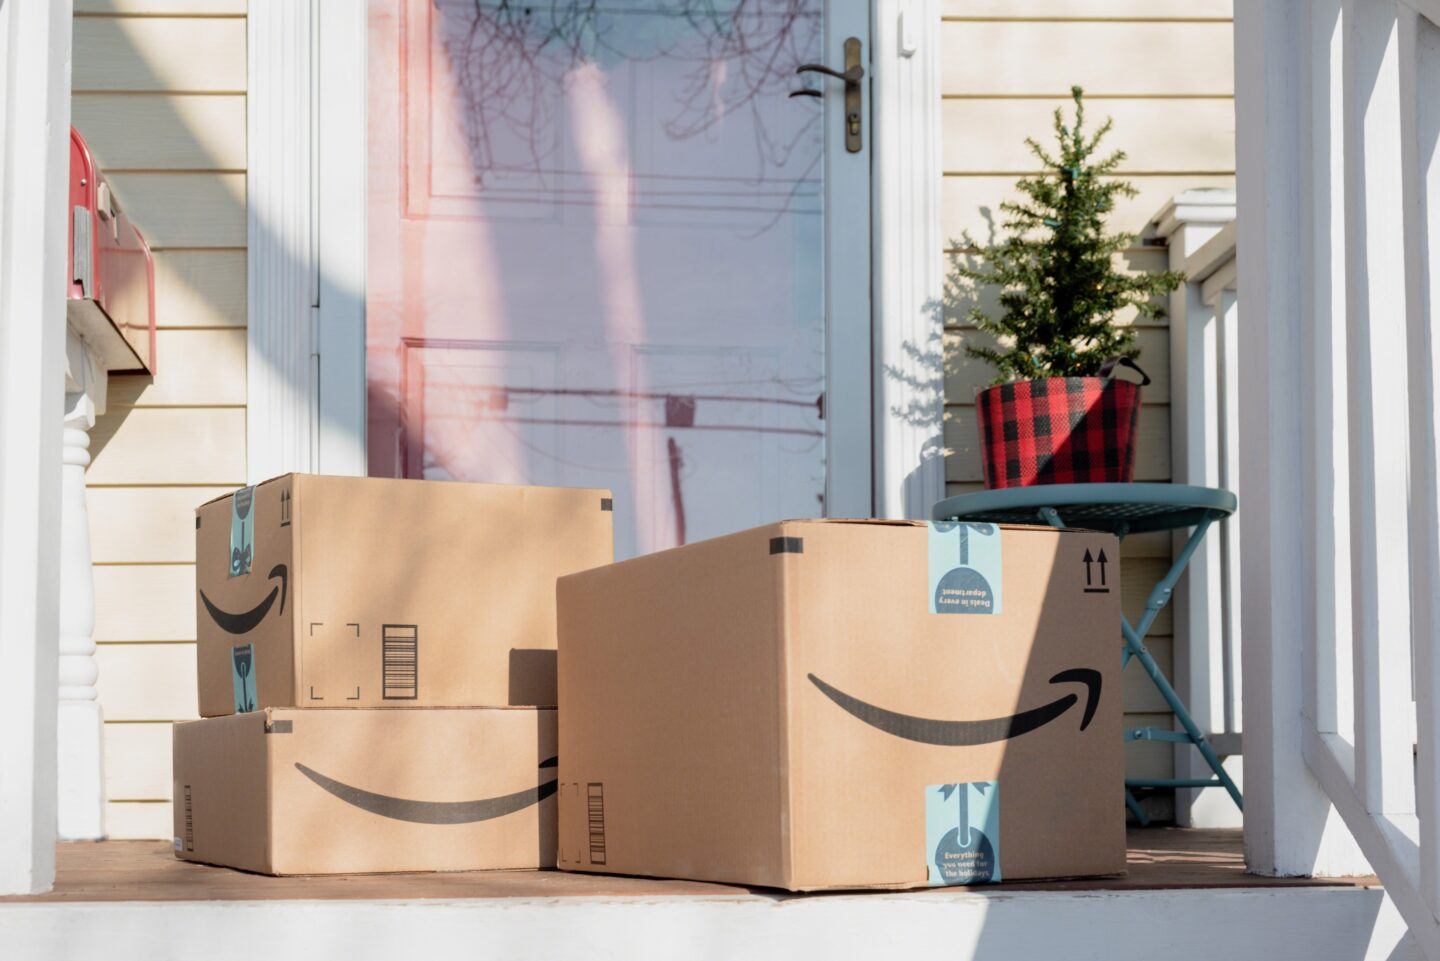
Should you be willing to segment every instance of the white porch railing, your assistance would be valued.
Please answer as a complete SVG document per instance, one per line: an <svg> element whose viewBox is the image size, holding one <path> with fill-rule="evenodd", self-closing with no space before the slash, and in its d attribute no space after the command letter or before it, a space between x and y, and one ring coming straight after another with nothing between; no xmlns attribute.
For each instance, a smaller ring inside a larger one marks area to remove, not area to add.
<svg viewBox="0 0 1440 961"><path fill-rule="evenodd" d="M1235 193L1231 190L1207 189L1182 192L1166 205L1156 220L1157 233L1168 242L1169 268L1185 272L1187 280L1170 298L1171 447L1172 479L1177 483L1224 488L1238 493L1238 314L1236 292ZM1177 689L1230 775L1244 788L1241 768L1240 599L1238 524L1243 512L1219 523L1193 557L1177 589L1175 599L1175 668ZM1224 792L1212 790L1178 790L1176 817L1181 825L1200 827L1239 827L1242 813ZM1204 778L1211 772L1190 744L1178 745L1175 757L1178 778ZM1177 552L1189 533L1181 530L1174 541Z"/></svg>
<svg viewBox="0 0 1440 961"><path fill-rule="evenodd" d="M1239 287L1245 306L1239 341L1241 478L1246 516L1242 532L1246 699L1246 844L1251 869L1278 874L1334 874L1364 867L1332 815L1337 811L1430 958L1440 958L1440 714L1440 459L1440 121L1440 4L1433 0L1250 0L1236 5Z"/></svg>

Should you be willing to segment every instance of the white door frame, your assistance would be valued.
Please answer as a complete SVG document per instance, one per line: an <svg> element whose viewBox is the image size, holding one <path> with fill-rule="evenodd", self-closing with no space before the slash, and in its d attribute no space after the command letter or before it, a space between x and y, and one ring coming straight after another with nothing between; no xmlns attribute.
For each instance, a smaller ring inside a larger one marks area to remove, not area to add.
<svg viewBox="0 0 1440 961"><path fill-rule="evenodd" d="M251 0L249 7L249 403L248 472L252 481L291 470L360 475L366 472L364 294L365 269L367 4L346 0ZM939 224L940 159L938 54L939 0L871 0L867 139L871 155L869 238L827 237L827 257L844 257L846 243L870 241L870 277L828 271L827 379L867 384L831 397L831 420L855 426L830 434L827 502L832 514L924 517L943 493L942 245ZM838 3L827 23L827 57L838 62L844 37L862 32L850 18L866 15L862 6ZM829 166L826 204L863 202L866 187L851 173ZM827 85L828 126L839 128L842 98Z"/></svg>
<svg viewBox="0 0 1440 961"><path fill-rule="evenodd" d="M862 154L846 152L844 86L837 80L812 74L814 86L823 92L824 150L822 209L825 357L824 410L825 440L825 509L828 516L870 517L873 511L871 372L871 287L869 275L853 268L868 258L871 220L871 173L868 162L873 150L873 127L868 118L873 101L869 84L862 84ZM821 61L835 70L844 70L843 46L850 36L863 39L861 59L868 73L871 47L869 12L864 3L830 0L825 9ZM796 77L796 87L809 84Z"/></svg>
<svg viewBox="0 0 1440 961"><path fill-rule="evenodd" d="M874 517L929 519L930 508L945 495L943 419L945 398L942 297L944 272L943 241L940 219L941 170L940 0L872 0L872 250L873 424Z"/></svg>

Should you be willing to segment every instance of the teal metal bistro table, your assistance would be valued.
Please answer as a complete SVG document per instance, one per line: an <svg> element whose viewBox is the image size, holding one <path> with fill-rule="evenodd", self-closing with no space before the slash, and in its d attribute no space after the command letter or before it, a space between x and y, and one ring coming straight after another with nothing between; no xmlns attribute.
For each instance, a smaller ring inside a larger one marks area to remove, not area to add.
<svg viewBox="0 0 1440 961"><path fill-rule="evenodd" d="M1149 821L1133 795L1134 788L1190 788L1223 787L1243 811L1243 795L1142 641L1172 595L1175 585L1212 524L1234 513L1238 501L1233 493L1222 489L1158 483L1082 483L987 490L946 498L935 505L931 516L938 521L1032 524L1039 522L1059 528L1077 528L1109 532L1122 539L1130 534L1194 528L1164 577L1150 590L1140 622L1133 626L1122 612L1122 669L1133 659L1138 661L1174 713L1182 731L1145 728L1126 731L1126 741L1145 740L1193 744L1214 773L1215 778L1126 779L1126 804L1142 825Z"/></svg>

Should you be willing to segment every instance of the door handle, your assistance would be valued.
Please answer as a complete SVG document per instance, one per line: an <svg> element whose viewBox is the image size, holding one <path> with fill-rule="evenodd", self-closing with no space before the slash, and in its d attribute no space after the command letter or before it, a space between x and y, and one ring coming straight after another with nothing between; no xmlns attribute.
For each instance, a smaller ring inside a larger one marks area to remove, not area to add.
<svg viewBox="0 0 1440 961"><path fill-rule="evenodd" d="M800 65L796 71L797 75L819 73L841 80L844 84L845 144L847 152L855 153L862 149L862 91L861 82L866 74L861 61L861 43L858 38L850 37L844 43L845 70L839 71L819 63L808 63ZM789 93L790 98L805 96L818 98L824 96L820 90L803 88Z"/></svg>
<svg viewBox="0 0 1440 961"><path fill-rule="evenodd" d="M848 85L857 85L864 75L863 67L858 64L847 68L843 73L822 64L803 64L797 68L797 76L809 72L819 72L843 81ZM809 91L796 91L795 94L801 94Z"/></svg>

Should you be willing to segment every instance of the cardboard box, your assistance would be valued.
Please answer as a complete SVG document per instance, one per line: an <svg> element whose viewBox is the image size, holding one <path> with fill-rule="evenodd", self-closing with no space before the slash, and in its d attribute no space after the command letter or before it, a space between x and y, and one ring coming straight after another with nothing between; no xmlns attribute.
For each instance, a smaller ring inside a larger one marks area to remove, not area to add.
<svg viewBox="0 0 1440 961"><path fill-rule="evenodd" d="M266 709L246 714L178 723L174 727L174 846L177 857L270 874L308 874L538 868L555 863L555 710L527 708L442 708L438 709Z"/></svg>
<svg viewBox="0 0 1440 961"><path fill-rule="evenodd" d="M266 707L321 707L555 705L555 581L558 576L613 561L611 498L608 491L290 474L210 501L196 510L199 710L202 716L218 716Z"/></svg>
<svg viewBox="0 0 1440 961"><path fill-rule="evenodd" d="M882 888L1124 873L1125 861L1117 540L1109 535L1043 529L880 522L788 521L572 575L559 580L560 868L685 878L794 889Z"/></svg>

